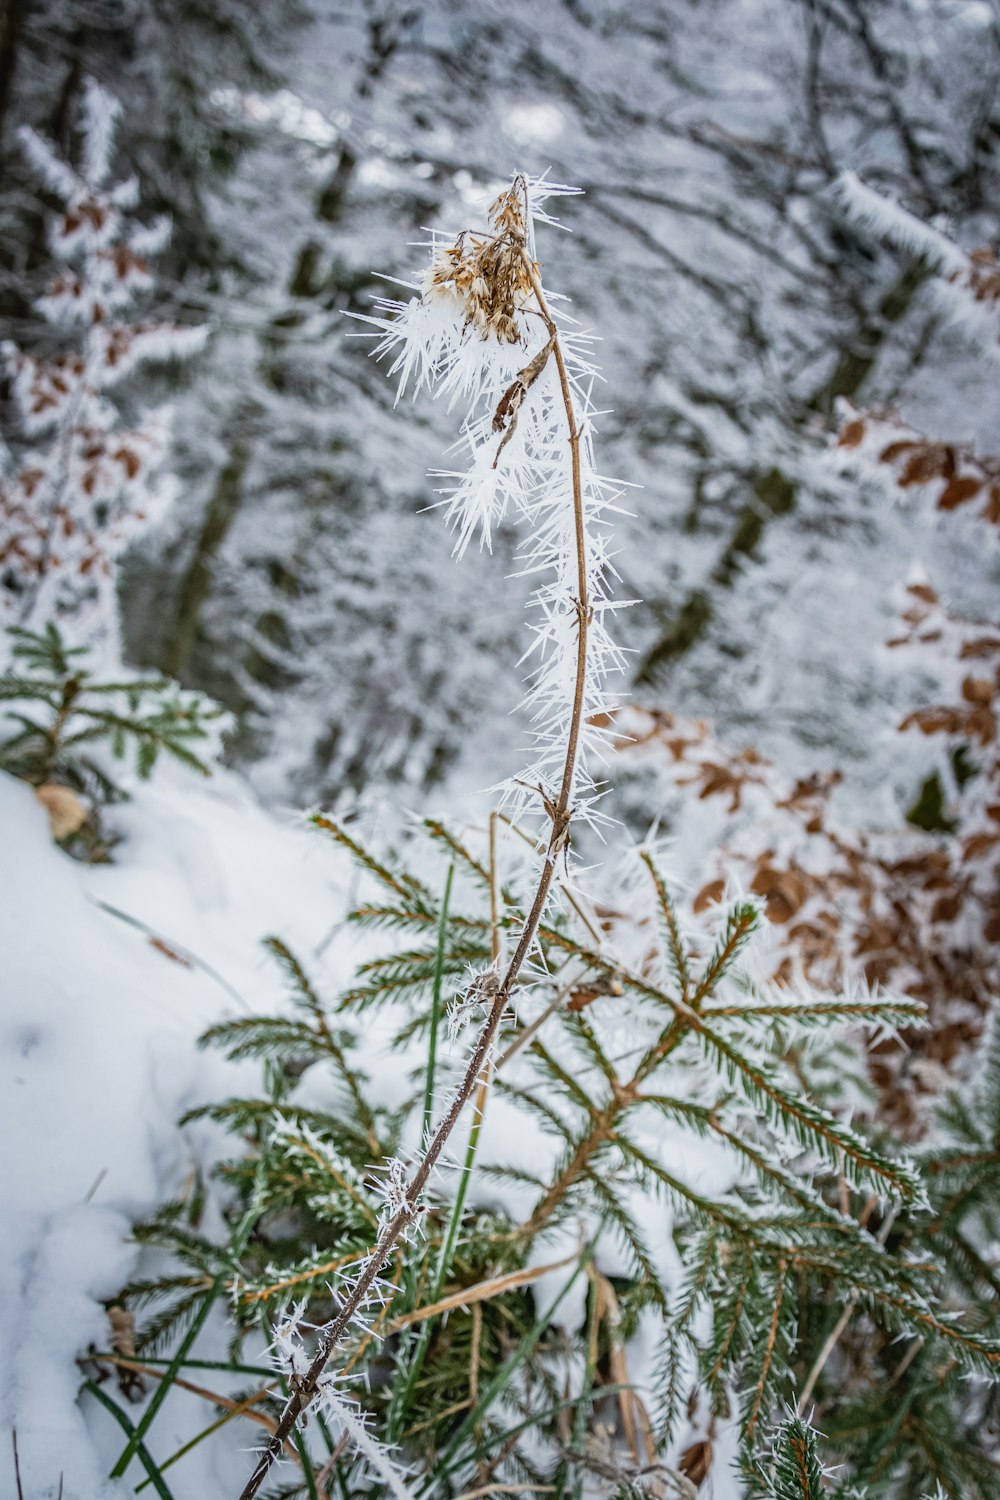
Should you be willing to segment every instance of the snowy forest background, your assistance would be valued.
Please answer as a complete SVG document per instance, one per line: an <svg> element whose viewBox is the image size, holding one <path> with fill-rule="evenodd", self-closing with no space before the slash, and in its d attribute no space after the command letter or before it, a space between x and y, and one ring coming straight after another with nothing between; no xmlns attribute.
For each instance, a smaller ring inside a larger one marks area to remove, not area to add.
<svg viewBox="0 0 1000 1500"><path fill-rule="evenodd" d="M608 854L583 837L601 919L643 955L645 910L616 865L620 845L651 840L695 941L722 896L756 896L772 922L754 972L809 999L885 986L905 1008L802 1055L769 1041L809 1096L948 1181L937 1217L962 1210L941 1305L995 1339L1000 1072L988 1022L1000 968L1000 798L994 708L1000 692L1000 467L996 455L1000 205L1000 13L995 0L658 0L630 6L571 0L456 3L10 0L0 26L0 315L5 339L39 361L59 354L64 332L37 307L52 282L54 193L18 133L27 124L69 164L81 161L81 112L94 80L121 104L110 172L138 180L137 222L170 217L141 316L192 331L179 360L153 350L114 390L125 421L169 407L169 441L151 486L163 513L124 550L116 575L123 663L210 696L233 720L211 780L189 767L116 775L115 796L7 757L0 827L2 1042L15 1160L7 1160L1 1441L17 1430L20 1474L0 1456L2 1496L126 1494L144 1474L109 1485L122 1434L93 1392L111 1392L136 1422L156 1379L120 1380L129 1362L171 1356L183 1317L143 1343L144 1300L176 1258L216 1274L204 1245L223 1241L254 1179L212 1172L236 1147L220 1114L176 1126L183 1112L257 1089L265 1041L235 1062L195 1049L198 1034L235 1014L277 1015L284 1000L261 940L278 933L325 994L346 991L375 941L344 926L365 891L342 849L300 826L317 807L391 863L402 852L440 901L446 862L409 847L416 815L481 828L487 788L519 765L525 600L513 525L453 565L452 539L427 508L457 424L442 403L401 401L349 321L417 263L427 226L464 227L518 170L578 185L538 254L578 320L598 334L600 465L628 488L614 528L618 639L628 652L621 740L610 771ZM516 1484L568 1493L948 1495L1000 1495L996 1393L939 1361L864 1330L815 1367L831 1327L874 1271L862 1260L853 1292L809 1293L780 1360L789 1384L760 1375L768 1424L790 1414L808 1381L834 1476L785 1480L743 1407L780 1281L762 1274L738 1359L680 1383L694 1393L652 1460L629 1403L606 1397L500 1469L438 1473L420 1445L408 1457L451 1496ZM635 1380L655 1428L656 1343L628 1289L658 1275L676 1313L696 1258L648 1189L630 1209L658 1268L637 1275L626 1251L608 1249L554 1317L574 1373L615 1388ZM422 1067L424 1034L377 1008L358 1024L376 1109L392 1112ZM158 1478L175 1497L237 1494L254 1440L233 1421ZM381 1472L300 1460L274 1476L272 1494L383 1493ZM212 1419L205 1396L175 1384L148 1441L158 1466ZM57 850L26 780L73 786L94 835ZM490 1099L482 1156L532 1167L538 1148L511 1099ZM903 1219L840 1176L826 1197L892 1249ZM574 1010L622 1041L632 1020L591 977L573 979ZM743 1190L709 1143L686 1148L691 1181L709 1197ZM0 411L8 481L32 446L9 370ZM554 1265L572 1252L593 1208L579 1205L522 1264ZM472 1199L532 1223L529 1186L512 1179ZM207 1310L202 1358L223 1363L232 1333L221 1303ZM974 1187L932 1162L976 1138ZM446 1346L432 1412L460 1401ZM378 1437L397 1445L404 1418L374 1397ZM979 1104L956 1124L934 1114L955 1087ZM240 1401L239 1370L187 1379ZM927 1005L929 1026L889 1038L913 1001ZM521 1293L510 1322L520 1338L542 1306ZM669 1156L684 1119L646 1128ZM124 1345L112 1345L108 1308L132 1318ZM156 1215L178 1201L191 1243ZM923 1255L930 1217L896 1248ZM465 1286L500 1273L471 1255ZM418 1409L442 1452L456 1437ZM710 1101L695 1061L685 1096ZM617 1341L604 1285L625 1305ZM865 1401L883 1425L850 1427ZM599 1304L610 1330L594 1362ZM914 1428L897 1421L903 1379ZM262 1145L240 1115L242 1150Z"/></svg>

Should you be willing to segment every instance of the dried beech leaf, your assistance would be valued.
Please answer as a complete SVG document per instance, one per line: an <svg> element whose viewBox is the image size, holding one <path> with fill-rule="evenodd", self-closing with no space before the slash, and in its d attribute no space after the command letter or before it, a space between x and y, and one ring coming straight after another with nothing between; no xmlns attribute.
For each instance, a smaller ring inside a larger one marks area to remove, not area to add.
<svg viewBox="0 0 1000 1500"><path fill-rule="evenodd" d="M947 477L953 465L953 460L949 463L949 450L942 445L929 445L913 454L902 470L898 481L901 487L923 484L937 477Z"/></svg>
<svg viewBox="0 0 1000 1500"><path fill-rule="evenodd" d="M945 510L953 509L975 497L982 488L983 480L969 476L961 476L952 479L941 493L938 499L938 508Z"/></svg>
<svg viewBox="0 0 1000 1500"><path fill-rule="evenodd" d="M879 455L880 461L884 463L893 463L896 459L920 446L915 440L901 440L889 444Z"/></svg>
<svg viewBox="0 0 1000 1500"><path fill-rule="evenodd" d="M694 899L693 908L694 912L699 914L705 911L709 906L717 904L722 900L725 890L725 880L721 878L714 880L703 886Z"/></svg>
<svg viewBox="0 0 1000 1500"><path fill-rule="evenodd" d="M962 696L966 701L977 704L988 704L992 702L997 690L996 684L987 678L968 675L962 682Z"/></svg>
<svg viewBox="0 0 1000 1500"><path fill-rule="evenodd" d="M89 815L77 794L69 788L55 783L47 783L35 788L36 798L47 811L52 835L57 841L70 837L84 825Z"/></svg>
<svg viewBox="0 0 1000 1500"><path fill-rule="evenodd" d="M850 448L859 446L865 437L866 425L862 419L852 419L842 429L838 438L838 446Z"/></svg>

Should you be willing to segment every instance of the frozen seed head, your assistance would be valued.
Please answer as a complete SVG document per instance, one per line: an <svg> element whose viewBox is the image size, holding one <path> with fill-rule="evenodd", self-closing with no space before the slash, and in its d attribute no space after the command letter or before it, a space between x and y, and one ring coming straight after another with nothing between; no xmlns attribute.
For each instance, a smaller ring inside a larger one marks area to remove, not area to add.
<svg viewBox="0 0 1000 1500"><path fill-rule="evenodd" d="M521 343L525 334L517 316L533 293L532 281L525 253L528 230L528 189L524 178L518 178L490 207L488 217L492 233L463 232L453 245L435 247L427 280L426 296L444 295L455 298L462 309L464 325L477 331L483 339L493 336L503 343ZM529 263L536 274L539 268L533 262Z"/></svg>

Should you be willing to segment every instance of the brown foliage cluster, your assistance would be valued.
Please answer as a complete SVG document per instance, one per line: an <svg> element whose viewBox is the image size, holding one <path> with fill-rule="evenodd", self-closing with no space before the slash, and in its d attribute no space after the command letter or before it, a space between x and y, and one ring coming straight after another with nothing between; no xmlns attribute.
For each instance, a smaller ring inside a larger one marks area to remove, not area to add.
<svg viewBox="0 0 1000 1500"><path fill-rule="evenodd" d="M1000 303L1000 263L989 249L979 249L971 252L969 256L969 267L962 277L962 282L972 293L976 301L991 304Z"/></svg>
<svg viewBox="0 0 1000 1500"><path fill-rule="evenodd" d="M102 392L156 341L168 341L181 331L174 326L105 321L105 310L94 300L81 347L46 360L8 348L5 359L28 436L44 433L44 445L29 453L21 469L0 476L0 609L24 615L45 578L110 578L114 560L133 532L144 524L148 476L162 449L161 425L155 417L136 430L120 429ZM126 246L113 246L105 253L115 259L116 275L124 282L144 266ZM84 299L85 289L73 273L58 276L48 292L51 299ZM68 318L71 327L81 321L76 314Z"/></svg>
<svg viewBox="0 0 1000 1500"><path fill-rule="evenodd" d="M145 520L140 498L149 464L157 457L158 445L154 432L110 430L82 422L64 433L65 461L59 465L59 454L49 455L46 463L32 463L9 478L0 478L0 596L6 592L15 605L25 583L51 574L66 573L83 578L95 574L110 576L113 558L133 527ZM39 393L33 410L43 409L48 380L44 373L36 384Z"/></svg>
<svg viewBox="0 0 1000 1500"><path fill-rule="evenodd" d="M954 832L929 832L903 826L891 832L868 832L842 825L832 797L841 773L820 773L791 782L751 748L732 753L715 740L706 721L632 707L617 717L621 753L651 761L671 786L704 802L719 801L727 819L726 840L713 853L692 901L695 914L721 900L734 877L764 901L775 939L770 956L772 978L792 988L801 979L820 990L839 990L853 970L870 984L909 994L928 1005L930 1029L873 1047L869 1065L886 1110L904 1130L919 1131L924 1113L920 1096L934 1093L980 1032L991 998L1000 989L1000 752L996 723L1000 700L1000 632L950 619L931 588L919 584L910 589L904 632L890 645L932 647L954 662L955 700L921 707L903 717L898 730L938 738L949 753L960 746L973 753L977 772L956 799Z"/></svg>
<svg viewBox="0 0 1000 1500"><path fill-rule="evenodd" d="M973 505L974 513L1000 528L1000 457L978 457L970 449L951 443L933 440L910 431L889 416L853 413L844 421L838 436L838 447L843 450L862 449L879 463L890 468L899 487L934 486L936 508L946 512Z"/></svg>

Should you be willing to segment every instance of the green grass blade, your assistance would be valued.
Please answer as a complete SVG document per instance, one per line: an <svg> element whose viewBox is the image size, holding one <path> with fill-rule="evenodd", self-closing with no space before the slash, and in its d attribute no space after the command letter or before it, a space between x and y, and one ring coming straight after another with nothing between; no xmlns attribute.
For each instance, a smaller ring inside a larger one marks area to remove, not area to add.
<svg viewBox="0 0 1000 1500"><path fill-rule="evenodd" d="M437 937L427 1071L423 1112L423 1138L427 1138L431 1125L436 1064L437 1043L441 1011L441 995L447 932L448 911L454 872L454 862L448 868L442 901Z"/></svg>
<svg viewBox="0 0 1000 1500"><path fill-rule="evenodd" d="M148 1477L148 1483L152 1484L160 1500L173 1500L171 1493L158 1467L143 1443L137 1429L117 1404L92 1380L87 1379L83 1386L92 1396L110 1412L129 1437L130 1451L138 1457L146 1470Z"/></svg>

